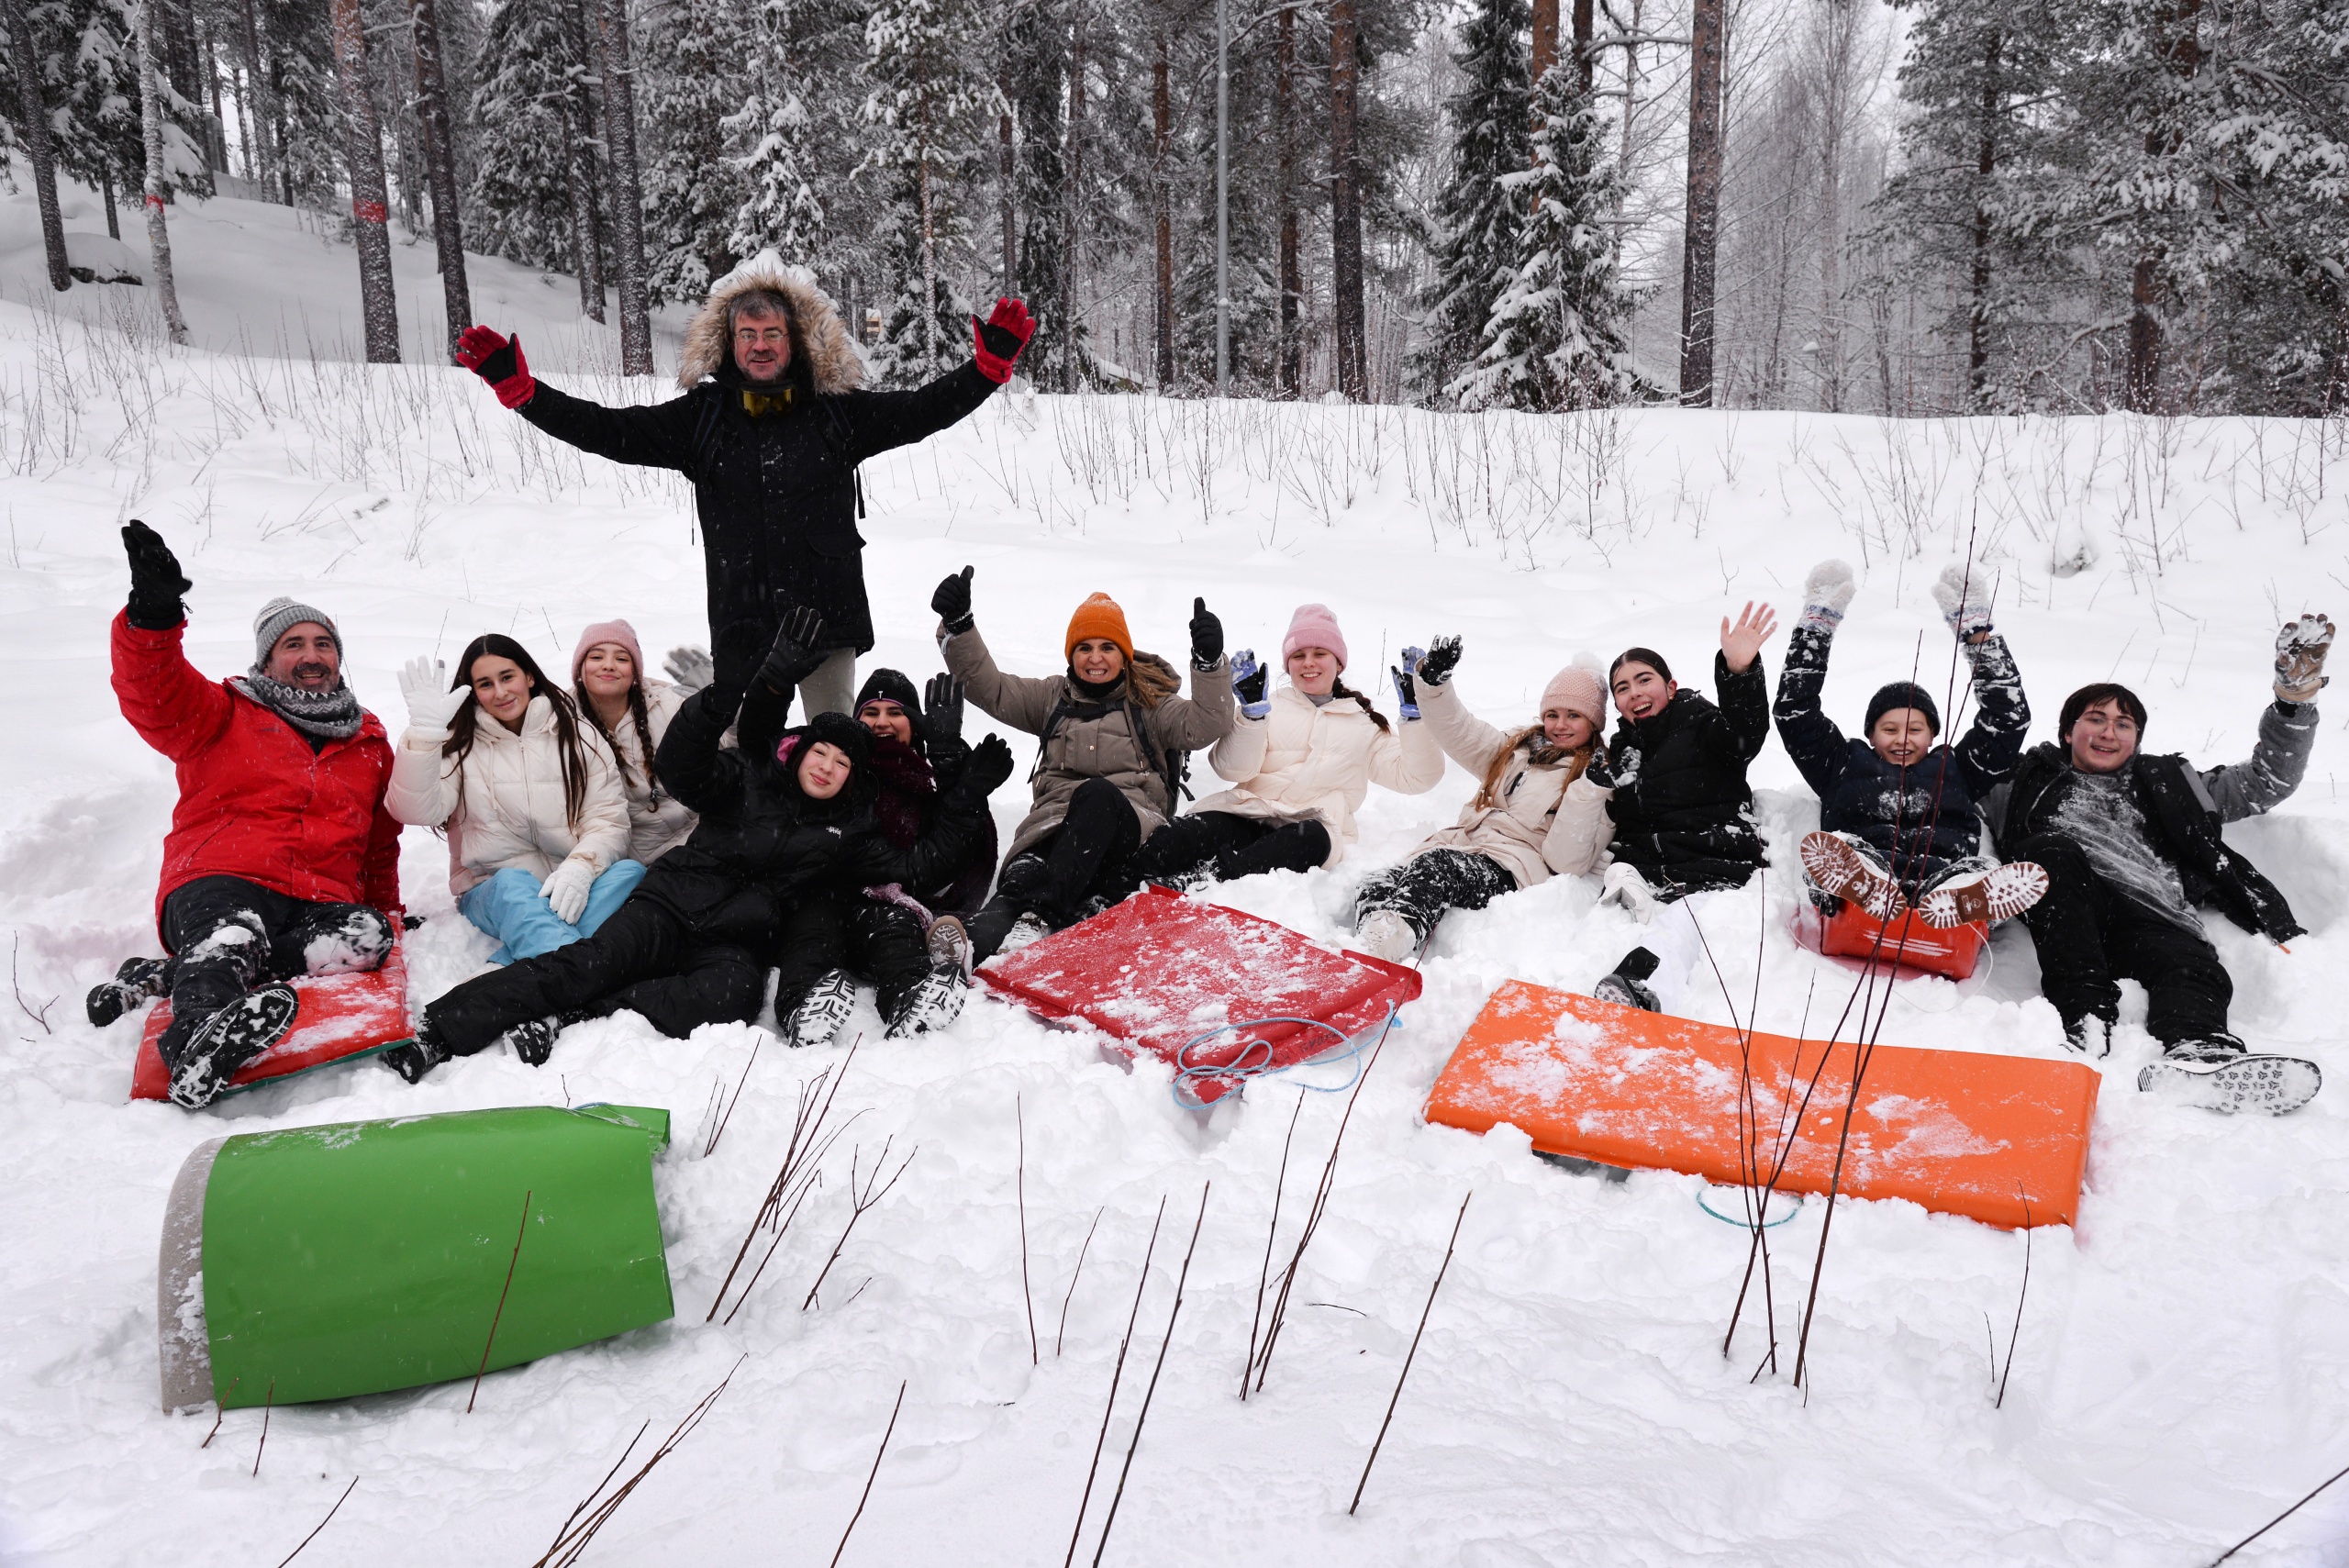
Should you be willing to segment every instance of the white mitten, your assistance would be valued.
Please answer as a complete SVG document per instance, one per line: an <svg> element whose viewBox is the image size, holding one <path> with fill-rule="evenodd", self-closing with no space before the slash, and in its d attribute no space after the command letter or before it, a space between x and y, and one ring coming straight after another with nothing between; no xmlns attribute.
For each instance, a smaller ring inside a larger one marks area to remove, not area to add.
<svg viewBox="0 0 2349 1568"><path fill-rule="evenodd" d="M567 859L544 880L541 892L557 917L567 924L575 925L584 913L596 873L588 864L576 859Z"/></svg>
<svg viewBox="0 0 2349 1568"><path fill-rule="evenodd" d="M1639 871L1629 863L1618 862L1609 865L1604 875L1603 889L1598 903L1602 906L1612 903L1621 906L1642 924L1649 923L1657 908L1654 894Z"/></svg>
<svg viewBox="0 0 2349 1568"><path fill-rule="evenodd" d="M664 669L674 683L688 695L708 685L714 678L714 663L708 651L688 646L672 650L665 657Z"/></svg>
<svg viewBox="0 0 2349 1568"><path fill-rule="evenodd" d="M1856 591L1853 570L1842 560L1829 560L1813 566L1805 582L1805 606L1798 626L1832 634Z"/></svg>
<svg viewBox="0 0 2349 1568"><path fill-rule="evenodd" d="M453 717L471 695L467 688L450 689L444 665L422 655L407 662L400 673L399 684L409 712L409 728L426 739L447 740Z"/></svg>
<svg viewBox="0 0 2349 1568"><path fill-rule="evenodd" d="M1971 566L1956 562L1945 567L1931 591L1951 629L1961 641L1971 643L1976 637L1992 630L1990 606L1992 586L1978 562Z"/></svg>
<svg viewBox="0 0 2349 1568"><path fill-rule="evenodd" d="M2334 635L2334 626L2326 616L2304 613L2299 619L2284 624L2277 637L2275 693L2279 700L2295 704L2312 702L2328 679L2321 671Z"/></svg>

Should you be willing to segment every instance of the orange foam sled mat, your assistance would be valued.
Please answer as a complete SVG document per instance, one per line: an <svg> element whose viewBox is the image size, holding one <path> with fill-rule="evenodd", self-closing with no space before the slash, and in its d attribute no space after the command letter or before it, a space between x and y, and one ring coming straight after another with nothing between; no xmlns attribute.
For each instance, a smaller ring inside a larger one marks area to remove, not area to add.
<svg viewBox="0 0 2349 1568"><path fill-rule="evenodd" d="M403 942L395 938L392 951L376 971L298 977L288 982L299 1000L293 1026L281 1040L234 1073L223 1092L230 1093L337 1062L378 1052L412 1037ZM131 1098L160 1101L168 1097L170 1076L156 1042L173 1017L168 997L149 1010L136 1060Z"/></svg>
<svg viewBox="0 0 2349 1568"><path fill-rule="evenodd" d="M1433 1084L1425 1119L1480 1133L1503 1121L1524 1129L1536 1150L1618 1166L1679 1171L1729 1184L1746 1180L1741 1159L1742 1051L1733 1029L1619 1006L1595 998L1510 980L1493 994ZM1865 1071L1838 1191L1856 1197L1902 1199L2004 1229L2074 1221L2100 1077L2085 1063L1878 1044ZM1778 1185L1784 1191L1821 1195L1831 1184L1854 1059L1852 1044L1752 1035L1752 1091L1764 1161L1771 1160L1781 1123L1797 1130Z"/></svg>
<svg viewBox="0 0 2349 1568"><path fill-rule="evenodd" d="M1178 1086L1203 1103L1214 1102L1252 1076L1299 1065L1382 1027L1394 1010L1420 995L1421 978L1414 970L1362 954L1334 951L1276 922L1152 886L1095 917L983 965L975 974L992 991L1052 1022L1082 1022L1108 1038L1110 1050L1127 1060L1146 1052L1175 1067Z"/></svg>
<svg viewBox="0 0 2349 1568"><path fill-rule="evenodd" d="M1936 928L1925 922L1914 909L1904 909L1897 921L1884 922L1847 900L1836 915L1823 918L1807 906L1798 917L1798 935L1804 944L1826 955L1866 961L1873 956L1879 963L1960 981L1972 977L1990 940L1987 922L1970 922L1953 928Z"/></svg>

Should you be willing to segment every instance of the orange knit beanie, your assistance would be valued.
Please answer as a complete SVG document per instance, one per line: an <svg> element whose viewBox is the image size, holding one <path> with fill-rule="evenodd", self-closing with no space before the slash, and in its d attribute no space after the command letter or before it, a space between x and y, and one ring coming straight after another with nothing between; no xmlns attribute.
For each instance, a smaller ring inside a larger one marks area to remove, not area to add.
<svg viewBox="0 0 2349 1568"><path fill-rule="evenodd" d="M1105 593L1095 592L1077 607L1069 624L1064 643L1064 657L1072 657L1076 644L1085 639L1108 639L1118 647L1130 664L1133 657L1132 640L1121 607Z"/></svg>

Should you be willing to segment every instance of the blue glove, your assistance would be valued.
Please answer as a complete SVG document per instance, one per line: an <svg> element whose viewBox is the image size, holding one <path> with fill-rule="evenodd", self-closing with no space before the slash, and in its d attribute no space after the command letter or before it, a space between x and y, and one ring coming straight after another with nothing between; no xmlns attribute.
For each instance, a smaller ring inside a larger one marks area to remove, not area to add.
<svg viewBox="0 0 2349 1568"><path fill-rule="evenodd" d="M1243 715L1250 719L1262 719L1269 713L1268 673L1258 662L1252 650L1243 649L1233 653L1230 660L1233 689Z"/></svg>
<svg viewBox="0 0 2349 1568"><path fill-rule="evenodd" d="M1398 699L1400 717L1407 721L1416 721L1421 717L1417 702L1415 675L1419 662L1424 656L1424 651L1416 647L1408 647L1401 651L1401 667L1389 667Z"/></svg>

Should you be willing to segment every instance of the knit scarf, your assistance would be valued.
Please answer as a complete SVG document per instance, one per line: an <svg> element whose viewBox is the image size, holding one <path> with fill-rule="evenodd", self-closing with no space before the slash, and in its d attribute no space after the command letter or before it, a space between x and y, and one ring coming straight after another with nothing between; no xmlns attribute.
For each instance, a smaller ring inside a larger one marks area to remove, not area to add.
<svg viewBox="0 0 2349 1568"><path fill-rule="evenodd" d="M353 691L342 681L328 692L311 692L276 681L256 665L243 677L234 679L230 684L250 699L271 710L299 733L317 741L349 740L359 732L365 716Z"/></svg>

